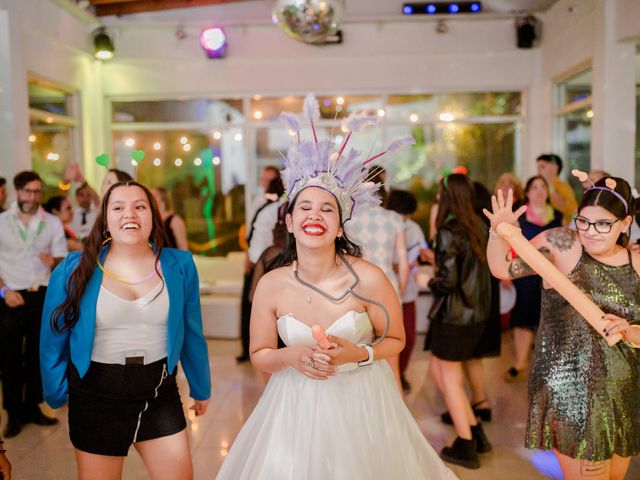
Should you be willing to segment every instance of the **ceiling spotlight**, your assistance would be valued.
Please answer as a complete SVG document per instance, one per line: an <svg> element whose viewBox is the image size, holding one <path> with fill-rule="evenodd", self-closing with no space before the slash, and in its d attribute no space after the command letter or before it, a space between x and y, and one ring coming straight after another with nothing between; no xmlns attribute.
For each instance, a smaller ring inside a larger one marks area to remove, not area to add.
<svg viewBox="0 0 640 480"><path fill-rule="evenodd" d="M222 58L226 55L227 47L227 42L226 35L223 29L219 27L209 27L202 31L200 35L200 43L208 58L213 59Z"/></svg>
<svg viewBox="0 0 640 480"><path fill-rule="evenodd" d="M94 55L96 59L103 60L109 60L113 58L115 49L112 41L110 36L106 32L106 26L101 26L94 31L93 36L95 51Z"/></svg>

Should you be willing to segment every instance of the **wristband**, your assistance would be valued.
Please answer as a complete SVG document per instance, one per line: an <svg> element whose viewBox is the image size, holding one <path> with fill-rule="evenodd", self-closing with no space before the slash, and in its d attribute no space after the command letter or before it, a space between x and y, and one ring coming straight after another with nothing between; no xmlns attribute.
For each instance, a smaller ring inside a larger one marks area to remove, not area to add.
<svg viewBox="0 0 640 480"><path fill-rule="evenodd" d="M5 295L8 290L11 290L6 286L2 286L4 287L0 288L0 298L5 299Z"/></svg>
<svg viewBox="0 0 640 480"><path fill-rule="evenodd" d="M358 346L366 350L368 354L368 358L365 360L358 362L357 363L358 367L366 366L372 364L374 360L374 351L372 347L370 345L366 344L359 344Z"/></svg>

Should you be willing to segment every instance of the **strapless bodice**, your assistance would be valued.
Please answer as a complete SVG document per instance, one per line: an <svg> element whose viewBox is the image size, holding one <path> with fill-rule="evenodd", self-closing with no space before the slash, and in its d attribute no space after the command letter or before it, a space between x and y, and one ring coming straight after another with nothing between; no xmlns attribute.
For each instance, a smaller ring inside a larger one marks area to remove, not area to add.
<svg viewBox="0 0 640 480"><path fill-rule="evenodd" d="M374 338L373 327L369 318L367 312L358 312L350 310L333 322L326 330L327 335L333 335L350 341L354 343L370 343ZM277 328L280 336L286 346L315 344L310 326L297 319L291 314L286 314L279 317L277 321Z"/></svg>
<svg viewBox="0 0 640 480"><path fill-rule="evenodd" d="M333 322L326 330L327 335L331 335L348 340L355 344L366 343L371 343L374 338L374 332L373 327L369 318L367 312L358 312L350 310ZM301 345L311 345L316 343L312 335L311 327L297 319L291 314L286 314L279 317L277 321L277 327L279 335L286 346ZM348 363L338 366L338 372L345 373L353 370L357 368L356 363Z"/></svg>

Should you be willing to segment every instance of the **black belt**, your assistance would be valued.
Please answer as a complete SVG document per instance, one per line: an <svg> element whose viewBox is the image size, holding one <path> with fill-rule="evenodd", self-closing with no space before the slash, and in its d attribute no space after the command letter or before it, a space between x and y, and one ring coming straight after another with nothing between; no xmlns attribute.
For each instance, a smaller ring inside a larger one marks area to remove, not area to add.
<svg viewBox="0 0 640 480"><path fill-rule="evenodd" d="M143 365L144 363L144 356L133 356L131 357L126 357L125 360L125 365Z"/></svg>

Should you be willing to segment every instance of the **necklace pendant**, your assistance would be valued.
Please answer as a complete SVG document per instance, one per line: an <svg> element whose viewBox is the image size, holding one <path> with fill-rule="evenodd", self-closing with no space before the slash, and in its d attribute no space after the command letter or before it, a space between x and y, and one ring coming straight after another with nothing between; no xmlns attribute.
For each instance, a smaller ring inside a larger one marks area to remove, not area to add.
<svg viewBox="0 0 640 480"><path fill-rule="evenodd" d="M305 300L306 302L306 303L310 304L311 302L311 297L309 296L307 296Z"/></svg>

